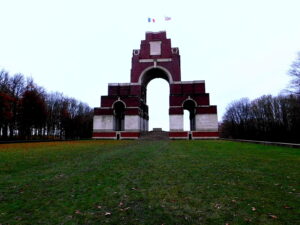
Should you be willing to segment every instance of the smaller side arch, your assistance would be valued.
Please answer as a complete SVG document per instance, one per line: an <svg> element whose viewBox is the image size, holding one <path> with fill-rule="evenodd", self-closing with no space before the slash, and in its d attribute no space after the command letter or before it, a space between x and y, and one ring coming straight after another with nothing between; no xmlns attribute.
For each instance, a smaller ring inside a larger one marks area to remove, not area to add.
<svg viewBox="0 0 300 225"><path fill-rule="evenodd" d="M127 107L125 102L119 98L117 99L119 100L114 101L111 108L114 108L115 104L119 102L123 103L125 108Z"/></svg>
<svg viewBox="0 0 300 225"><path fill-rule="evenodd" d="M182 107L184 107L184 104L188 101L192 101L195 105L196 108L197 106L197 102L189 96L189 97L182 102Z"/></svg>
<svg viewBox="0 0 300 225"><path fill-rule="evenodd" d="M124 131L125 116L125 112L126 104L122 101L118 99L118 100L113 103L112 108L113 109L114 129L116 131Z"/></svg>
<svg viewBox="0 0 300 225"><path fill-rule="evenodd" d="M197 104L195 100L193 100L190 96L185 100L183 101L182 106L183 109L188 111L189 113L190 129L190 131L194 131L196 128L196 120L195 122L196 110Z"/></svg>

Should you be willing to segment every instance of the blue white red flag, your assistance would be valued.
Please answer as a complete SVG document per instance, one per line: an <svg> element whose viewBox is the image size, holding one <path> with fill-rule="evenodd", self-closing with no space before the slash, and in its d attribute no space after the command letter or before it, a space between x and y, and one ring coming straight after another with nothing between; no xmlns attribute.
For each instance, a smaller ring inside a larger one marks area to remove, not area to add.
<svg viewBox="0 0 300 225"><path fill-rule="evenodd" d="M155 20L154 18L150 18L149 16L148 21L149 23L153 22L154 24Z"/></svg>

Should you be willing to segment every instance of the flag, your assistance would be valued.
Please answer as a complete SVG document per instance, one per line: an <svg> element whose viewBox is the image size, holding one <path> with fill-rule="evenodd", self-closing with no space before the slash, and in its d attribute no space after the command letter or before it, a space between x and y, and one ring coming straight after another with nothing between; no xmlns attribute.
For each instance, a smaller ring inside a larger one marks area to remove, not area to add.
<svg viewBox="0 0 300 225"><path fill-rule="evenodd" d="M154 18L150 18L149 16L148 21L149 23L153 22L153 24L156 20Z"/></svg>
<svg viewBox="0 0 300 225"><path fill-rule="evenodd" d="M171 19L171 17L169 17L165 16L165 21L170 21Z"/></svg>

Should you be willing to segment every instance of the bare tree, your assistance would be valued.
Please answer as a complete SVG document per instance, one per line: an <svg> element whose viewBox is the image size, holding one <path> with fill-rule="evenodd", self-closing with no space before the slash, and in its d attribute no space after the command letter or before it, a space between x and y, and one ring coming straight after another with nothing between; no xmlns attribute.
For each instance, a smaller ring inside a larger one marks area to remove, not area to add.
<svg viewBox="0 0 300 225"><path fill-rule="evenodd" d="M12 120L10 124L9 125L10 137L11 137L15 136L17 132L18 120L18 112L19 114L18 108L20 104L20 100L22 95L25 90L25 80L23 75L21 74L16 74L10 78L10 83L9 81L10 87L10 91L12 98L13 96L12 113Z"/></svg>
<svg viewBox="0 0 300 225"><path fill-rule="evenodd" d="M262 96L250 102L248 99L242 99L238 101L235 101L228 106L223 117L223 121L221 125L221 133L223 137L246 139L276 141L295 142L300 143L300 97L292 95L273 97L269 95L265 96Z"/></svg>
<svg viewBox="0 0 300 225"><path fill-rule="evenodd" d="M292 92L293 93L299 96L300 94L300 52L298 52L298 55L296 59L292 64L290 69L288 73L292 78L292 81L291 79L290 83L289 87Z"/></svg>
<svg viewBox="0 0 300 225"><path fill-rule="evenodd" d="M45 89L35 84L32 78L27 78L26 81L22 74L15 74L14 76L10 76L8 72L2 70L0 73L0 138L5 139L12 138L16 139L25 138L29 139L34 138L51 138L66 138L71 139L86 138L90 138L92 134L92 128L93 110L87 105L72 98L65 97L60 93L46 93Z"/></svg>

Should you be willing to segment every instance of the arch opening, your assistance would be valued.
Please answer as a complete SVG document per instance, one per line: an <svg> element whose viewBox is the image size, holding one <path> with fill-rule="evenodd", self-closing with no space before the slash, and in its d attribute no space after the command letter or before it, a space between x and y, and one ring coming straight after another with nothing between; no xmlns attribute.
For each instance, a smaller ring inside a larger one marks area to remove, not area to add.
<svg viewBox="0 0 300 225"><path fill-rule="evenodd" d="M114 122L114 130L117 131L124 131L124 127L125 109L125 105L122 101L118 101L113 104Z"/></svg>
<svg viewBox="0 0 300 225"><path fill-rule="evenodd" d="M159 78L163 79L168 82L169 85L172 81L173 82L172 78L169 72L169 71L162 67L151 67L149 68L148 68L141 74L139 82L141 83L142 89L142 96L141 96L145 104L146 102L147 104L147 87L151 80L152 81L154 79Z"/></svg>
<svg viewBox="0 0 300 225"><path fill-rule="evenodd" d="M147 98L148 101L147 104L149 108L149 113L148 111L149 119L148 121L149 125L149 130L152 130L154 128L162 128L162 130L168 131L169 129L169 102L170 88L169 84L164 80L166 79L159 78L155 79L153 78L147 85L146 87L148 91Z"/></svg>
<svg viewBox="0 0 300 225"><path fill-rule="evenodd" d="M189 118L189 131L194 131L196 127L195 124L196 107L196 105L195 101L194 101L190 99L186 100L185 100L183 104L184 113L184 117L186 116L185 111L188 111L189 115L188 120Z"/></svg>

